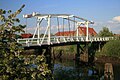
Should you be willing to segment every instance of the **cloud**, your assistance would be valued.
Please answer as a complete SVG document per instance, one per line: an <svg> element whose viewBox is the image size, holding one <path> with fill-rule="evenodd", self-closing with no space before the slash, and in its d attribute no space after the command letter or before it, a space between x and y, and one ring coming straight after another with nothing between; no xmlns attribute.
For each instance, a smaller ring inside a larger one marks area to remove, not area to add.
<svg viewBox="0 0 120 80"><path fill-rule="evenodd" d="M113 24L117 23L116 22L112 20L111 20L109 21L108 22L108 23Z"/></svg>
<svg viewBox="0 0 120 80"><path fill-rule="evenodd" d="M98 33L103 27L108 27L110 31L112 31L114 33L120 34L120 16L115 16L117 17L114 17L110 20L102 22L97 22L97 20L93 26L94 28Z"/></svg>
<svg viewBox="0 0 120 80"><path fill-rule="evenodd" d="M117 16L112 19L114 21L120 22L120 16Z"/></svg>
<svg viewBox="0 0 120 80"><path fill-rule="evenodd" d="M112 20L109 20L108 23L113 24L120 24L120 16L115 16L117 17L113 17Z"/></svg>

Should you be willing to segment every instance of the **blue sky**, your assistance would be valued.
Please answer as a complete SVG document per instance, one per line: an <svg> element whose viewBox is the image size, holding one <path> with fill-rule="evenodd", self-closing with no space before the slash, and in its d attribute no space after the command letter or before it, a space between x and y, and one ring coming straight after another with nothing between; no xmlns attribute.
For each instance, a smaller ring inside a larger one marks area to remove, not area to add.
<svg viewBox="0 0 120 80"><path fill-rule="evenodd" d="M111 31L115 33L119 33L120 35L120 0L0 0L0 8L7 10L12 9L10 10L14 11L20 8L21 5L24 4L26 5L22 12L18 17L21 19L21 23L25 24L25 20L22 17L23 14L29 14L33 12L46 13L60 14L63 13L72 14L85 18L89 20L91 20L95 22L95 24L90 27L93 27L98 33L102 28L103 26L107 26Z"/></svg>

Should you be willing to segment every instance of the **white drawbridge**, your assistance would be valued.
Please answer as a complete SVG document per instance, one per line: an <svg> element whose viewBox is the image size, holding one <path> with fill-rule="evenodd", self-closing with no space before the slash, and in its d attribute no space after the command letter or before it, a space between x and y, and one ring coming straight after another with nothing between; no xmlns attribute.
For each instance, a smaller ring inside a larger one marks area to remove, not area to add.
<svg viewBox="0 0 120 80"><path fill-rule="evenodd" d="M86 42L87 40L87 42L91 41L89 42L96 41L107 41L111 39L113 39L113 37L90 37L88 31L89 33L88 29L89 24L93 24L94 22L88 20L74 15L66 14L41 14L33 12L33 14L26 15L22 16L27 19L28 18L30 18L35 17L37 20L37 26L35 30L32 38L17 39L17 42L22 44L24 46L32 46L36 45L40 46L45 45L51 45L63 43L72 42ZM60 23L61 23L59 19L60 18L62 19L63 33L65 29L64 25L65 27L65 21L66 19L68 25L67 27L69 28L69 32L71 28L70 27L70 23L73 23L74 29L76 29L76 34L73 36L56 36L50 35L53 33L51 29L52 27L51 23L55 23L51 21L53 20L50 19L55 18L56 18L57 25L58 31L59 33L60 29ZM84 25L86 28L86 36L79 36L79 32L78 27L82 25ZM44 32L44 35L42 36L40 36L40 33L42 29L41 28L41 23L44 21L42 20L46 20L47 24L46 22L47 26ZM36 36L37 34L37 38Z"/></svg>

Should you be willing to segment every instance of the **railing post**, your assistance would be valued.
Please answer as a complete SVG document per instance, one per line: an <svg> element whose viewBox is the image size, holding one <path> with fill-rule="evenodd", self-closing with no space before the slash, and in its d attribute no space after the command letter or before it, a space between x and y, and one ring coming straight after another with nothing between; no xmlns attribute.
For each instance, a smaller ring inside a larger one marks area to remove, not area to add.
<svg viewBox="0 0 120 80"><path fill-rule="evenodd" d="M29 45L29 39L25 41L28 41L26 42L28 47Z"/></svg>
<svg viewBox="0 0 120 80"><path fill-rule="evenodd" d="M44 55L46 59L46 64L48 64L49 69L51 66L51 58L52 60L51 55L51 48L52 50L51 46L47 46L45 51Z"/></svg>
<svg viewBox="0 0 120 80"><path fill-rule="evenodd" d="M79 62L80 60L80 45L81 44L77 43L77 53L75 54L75 58L76 62Z"/></svg>

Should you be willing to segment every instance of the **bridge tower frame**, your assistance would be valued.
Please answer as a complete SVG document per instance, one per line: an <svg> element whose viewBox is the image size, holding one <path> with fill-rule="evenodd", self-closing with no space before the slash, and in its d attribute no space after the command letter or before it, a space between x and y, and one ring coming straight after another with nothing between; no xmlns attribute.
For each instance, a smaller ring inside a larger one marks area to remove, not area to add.
<svg viewBox="0 0 120 80"><path fill-rule="evenodd" d="M48 37L47 38L47 44L49 45L53 44L51 41L51 18L58 18L56 19L60 18L68 20L69 23L70 21L75 23L73 24L78 24L75 26L77 31L76 36L76 41L79 41L78 37L79 39L79 32L78 27L82 24L86 26L86 39L84 40L89 41L89 32L88 28L89 24L93 24L93 22L88 20L74 15L68 14L41 14L34 12L32 14L24 15L22 16L27 19L28 18L32 18L33 17L37 18L37 26L34 33L32 38L35 39L36 33L37 35L37 43L38 45L42 45L45 39L47 33ZM40 29L41 31L40 25L41 23L44 19L47 20L47 27L43 36L41 40L40 36ZM56 41L59 43L59 40ZM75 20L76 17L77 20ZM70 19L73 18L75 19ZM70 24L69 25L70 27Z"/></svg>

